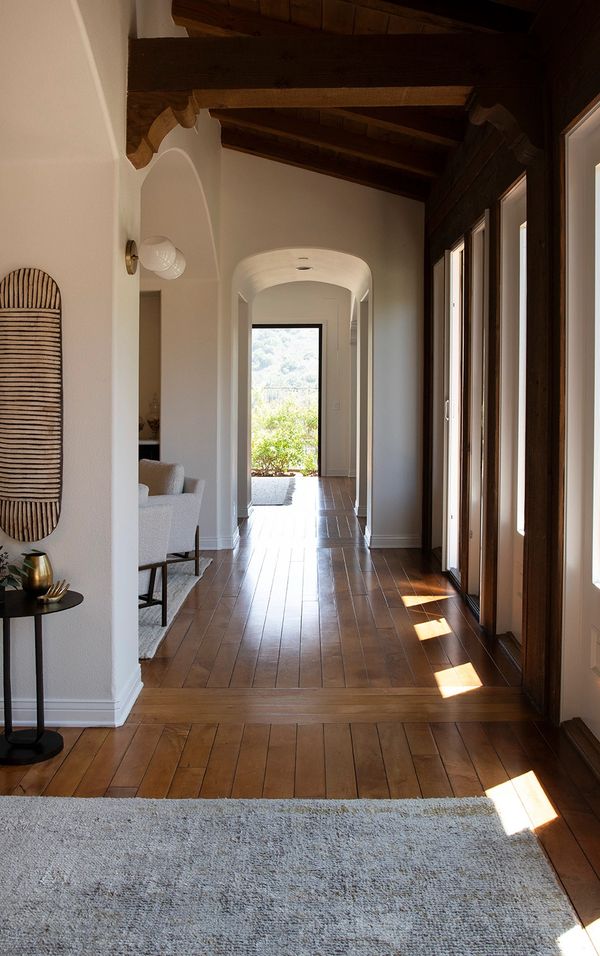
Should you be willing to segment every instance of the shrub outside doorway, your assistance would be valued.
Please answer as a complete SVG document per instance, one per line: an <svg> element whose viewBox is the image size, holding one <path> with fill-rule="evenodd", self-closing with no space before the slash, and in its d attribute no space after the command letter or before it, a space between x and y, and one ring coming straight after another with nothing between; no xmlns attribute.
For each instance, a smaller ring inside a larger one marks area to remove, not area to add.
<svg viewBox="0 0 600 956"><path fill-rule="evenodd" d="M252 429L251 458L252 476L274 476L298 473L317 476L319 469L320 326L270 327L253 327L252 344Z"/></svg>

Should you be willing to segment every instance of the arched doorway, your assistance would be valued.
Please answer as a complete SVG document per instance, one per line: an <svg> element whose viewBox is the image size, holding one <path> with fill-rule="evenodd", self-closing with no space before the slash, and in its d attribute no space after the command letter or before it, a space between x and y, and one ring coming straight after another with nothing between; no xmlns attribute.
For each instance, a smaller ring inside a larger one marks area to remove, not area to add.
<svg viewBox="0 0 600 956"><path fill-rule="evenodd" d="M370 311L372 280L370 268L362 259L342 252L305 247L274 250L252 256L239 263L234 273L232 287L233 328L237 343L237 402L233 405L234 431L237 435L237 499L239 517L246 517L251 500L250 457L251 416L250 411L250 340L254 309L260 295L279 286L292 288L301 283L320 284L347 290L349 294L347 318L349 345L357 350L355 363L356 377L351 376L352 358L348 359L348 387L355 380L354 394L351 399L355 421L348 415L348 442L353 435L357 493L356 498L357 512L367 514L370 508L369 467L370 402L369 393L371 386L371 316ZM359 315L356 337L352 335L352 318L357 308ZM347 474L353 473L346 454Z"/></svg>
<svg viewBox="0 0 600 956"><path fill-rule="evenodd" d="M162 460L183 463L186 475L206 479L206 487L200 521L201 538L205 548L217 547L216 507L217 497L217 390L219 278L213 229L202 184L192 160L182 149L172 148L160 153L146 177L141 192L141 238L156 235L167 235L186 256L186 269L181 277L173 281L163 280L141 268L140 290L142 297L151 295L159 298L160 326L160 456Z"/></svg>

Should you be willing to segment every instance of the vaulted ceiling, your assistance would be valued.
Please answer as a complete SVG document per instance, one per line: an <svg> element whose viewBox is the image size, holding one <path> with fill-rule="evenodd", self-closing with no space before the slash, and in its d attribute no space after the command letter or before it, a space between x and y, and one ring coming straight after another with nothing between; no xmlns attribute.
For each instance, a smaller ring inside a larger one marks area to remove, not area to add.
<svg viewBox="0 0 600 956"><path fill-rule="evenodd" d="M290 0L172 0L173 21L187 30L190 39L133 40L130 55L128 127L128 155L136 167L144 166L175 123L191 126L200 108L208 108L222 126L222 146L419 199L426 199L432 182L444 169L450 152L463 140L469 120L492 120L517 141L535 139L536 51L528 36L541 0Z"/></svg>

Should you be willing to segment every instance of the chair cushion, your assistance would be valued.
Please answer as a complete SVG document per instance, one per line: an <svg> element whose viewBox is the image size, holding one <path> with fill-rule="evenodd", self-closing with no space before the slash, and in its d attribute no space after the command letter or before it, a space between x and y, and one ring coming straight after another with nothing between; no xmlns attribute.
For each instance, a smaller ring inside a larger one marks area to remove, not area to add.
<svg viewBox="0 0 600 956"><path fill-rule="evenodd" d="M149 487L149 496L160 495L182 494L185 476L183 465L143 459L139 463L139 481Z"/></svg>

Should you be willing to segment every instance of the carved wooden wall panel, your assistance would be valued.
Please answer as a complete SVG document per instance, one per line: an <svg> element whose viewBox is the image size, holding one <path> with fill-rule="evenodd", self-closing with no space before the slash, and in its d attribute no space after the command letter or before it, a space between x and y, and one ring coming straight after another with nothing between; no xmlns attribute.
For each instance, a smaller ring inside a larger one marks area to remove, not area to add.
<svg viewBox="0 0 600 956"><path fill-rule="evenodd" d="M47 274L35 268L22 268L11 273L0 282L0 527L12 538L25 542L40 541L56 528L60 514L62 487L63 406L62 397L61 299L58 284Z"/></svg>

